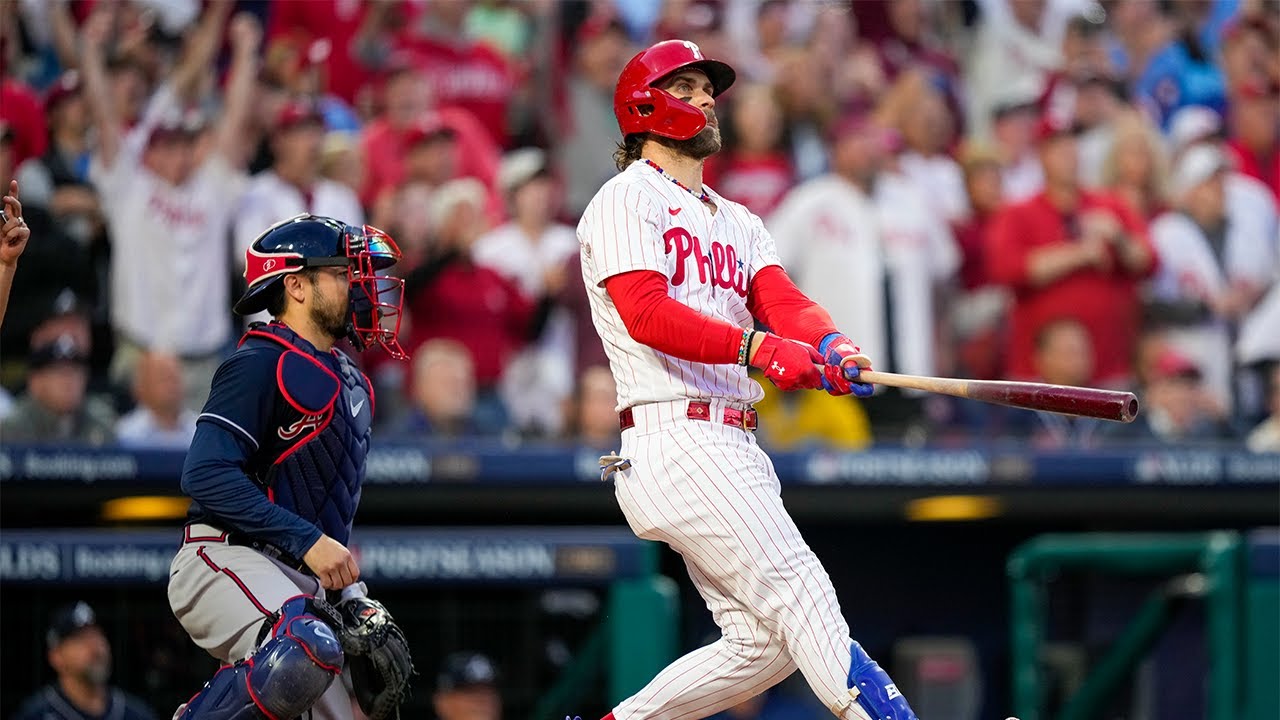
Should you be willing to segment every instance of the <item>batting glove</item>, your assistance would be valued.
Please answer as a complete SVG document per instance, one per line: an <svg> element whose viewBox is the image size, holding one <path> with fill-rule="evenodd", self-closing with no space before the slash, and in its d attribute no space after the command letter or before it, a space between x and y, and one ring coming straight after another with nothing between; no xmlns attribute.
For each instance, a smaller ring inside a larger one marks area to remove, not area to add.
<svg viewBox="0 0 1280 720"><path fill-rule="evenodd" d="M848 337L840 333L831 333L824 337L820 343L819 350L824 359L823 386L831 395L846 395L851 393L858 397L863 398L871 396L875 389L871 383L857 382L861 369L870 369L870 361Z"/></svg>
<svg viewBox="0 0 1280 720"><path fill-rule="evenodd" d="M802 342L783 338L772 334L766 334L751 361L752 366L762 370L766 378L781 390L788 391L803 389L816 389L824 386L822 372L824 361L822 355L812 346Z"/></svg>

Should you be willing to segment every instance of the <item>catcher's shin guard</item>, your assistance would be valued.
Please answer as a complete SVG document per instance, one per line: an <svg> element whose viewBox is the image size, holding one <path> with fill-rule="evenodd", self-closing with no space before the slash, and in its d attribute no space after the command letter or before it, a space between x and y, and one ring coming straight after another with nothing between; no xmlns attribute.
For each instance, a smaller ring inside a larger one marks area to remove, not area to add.
<svg viewBox="0 0 1280 720"><path fill-rule="evenodd" d="M333 608L322 601L306 596L299 596L289 600L282 606L269 630L271 637L249 658L220 670L188 704L180 716L181 720L283 720L301 715L319 700L342 669L344 657L336 632L340 623Z"/></svg>
<svg viewBox="0 0 1280 720"><path fill-rule="evenodd" d="M917 717L886 671L865 652L859 643L853 642L851 646L851 660L848 684L851 693L856 693L855 699L859 706L876 720L917 720Z"/></svg>

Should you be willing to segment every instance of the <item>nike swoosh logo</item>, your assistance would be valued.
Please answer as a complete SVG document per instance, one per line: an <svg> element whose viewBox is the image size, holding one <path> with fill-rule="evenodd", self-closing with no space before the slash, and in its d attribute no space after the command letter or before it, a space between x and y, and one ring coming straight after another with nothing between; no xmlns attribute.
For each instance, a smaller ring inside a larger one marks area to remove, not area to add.
<svg viewBox="0 0 1280 720"><path fill-rule="evenodd" d="M362 399L358 402L350 405L351 413L353 417L357 416L362 408L366 400Z"/></svg>
<svg viewBox="0 0 1280 720"><path fill-rule="evenodd" d="M673 216L677 215L681 212L682 208L668 208L668 212Z"/></svg>

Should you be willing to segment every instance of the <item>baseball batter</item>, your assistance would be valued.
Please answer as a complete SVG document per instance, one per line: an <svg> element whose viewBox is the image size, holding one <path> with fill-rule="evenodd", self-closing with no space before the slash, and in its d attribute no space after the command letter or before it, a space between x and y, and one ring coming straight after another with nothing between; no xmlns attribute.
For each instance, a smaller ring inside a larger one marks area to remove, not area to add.
<svg viewBox="0 0 1280 720"><path fill-rule="evenodd" d="M194 641L226 665L174 716L192 720L316 718L351 719L352 700L343 682L332 682L344 667L344 613L363 591L358 564L346 547L361 494L374 402L369 381L334 344L347 336L359 350L378 344L398 358L399 282L376 275L401 257L393 240L376 228L349 226L331 218L299 214L264 231L246 251L247 291L234 307L243 316L267 309L275 321L251 326L237 351L218 369L185 463L181 487L193 500L181 547L172 564L167 594L174 614ZM326 589L344 593L339 609L324 602Z"/></svg>
<svg viewBox="0 0 1280 720"><path fill-rule="evenodd" d="M601 459L629 525L640 538L664 541L684 557L690 576L723 632L720 640L678 659L638 693L619 704L605 720L680 720L706 717L764 691L799 668L818 697L838 718L910 720L916 717L885 671L853 641L828 576L785 510L773 466L752 435L757 419L751 406L764 395L746 368L753 365L781 390L824 389L833 394L870 394L871 386L856 379L871 362L832 323L829 314L798 291L779 264L773 241L757 217L702 184L703 160L721 148L714 100L732 84L736 74L727 64L705 58L694 43L676 40L660 42L631 59L618 80L613 105L624 138L615 156L622 172L605 184L587 208L578 227L582 267L595 325L605 345L618 388L622 443L620 456ZM753 317L773 332L752 331Z"/></svg>

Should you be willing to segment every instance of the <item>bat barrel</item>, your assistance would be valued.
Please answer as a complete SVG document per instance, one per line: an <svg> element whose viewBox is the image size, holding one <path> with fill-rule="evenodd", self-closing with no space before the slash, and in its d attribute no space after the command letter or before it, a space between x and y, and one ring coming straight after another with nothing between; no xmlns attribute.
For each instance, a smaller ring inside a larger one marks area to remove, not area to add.
<svg viewBox="0 0 1280 720"><path fill-rule="evenodd" d="M862 376L866 381L890 386L920 390L1026 409L1097 418L1126 423L1134 421L1139 411L1137 396L1130 392L1026 382L958 379L908 375L869 370L864 370Z"/></svg>
<svg viewBox="0 0 1280 720"><path fill-rule="evenodd" d="M1087 417L1091 417L1126 423L1134 421L1138 412L1138 401L1134 393L1084 387L1062 386L1036 383L986 381L969 383L969 398L1035 410Z"/></svg>

